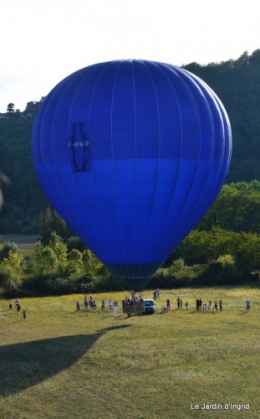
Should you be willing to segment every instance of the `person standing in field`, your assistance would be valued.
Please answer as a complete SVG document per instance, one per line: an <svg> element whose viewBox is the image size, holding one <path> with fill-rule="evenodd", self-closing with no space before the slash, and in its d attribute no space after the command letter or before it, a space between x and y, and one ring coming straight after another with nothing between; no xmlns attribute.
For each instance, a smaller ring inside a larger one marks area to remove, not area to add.
<svg viewBox="0 0 260 419"><path fill-rule="evenodd" d="M117 300L114 300L113 305L113 312L115 315L118 309L118 304Z"/></svg>
<svg viewBox="0 0 260 419"><path fill-rule="evenodd" d="M246 301L246 310L250 310L250 301L248 298Z"/></svg>
<svg viewBox="0 0 260 419"><path fill-rule="evenodd" d="M177 309L181 308L180 307L180 304L181 300L179 296L178 295L176 302L177 300Z"/></svg>
<svg viewBox="0 0 260 419"><path fill-rule="evenodd" d="M86 311L88 308L88 299L86 295L84 297L84 305Z"/></svg>
<svg viewBox="0 0 260 419"><path fill-rule="evenodd" d="M10 298L9 303L9 309L12 309L12 300Z"/></svg>
<svg viewBox="0 0 260 419"><path fill-rule="evenodd" d="M170 310L170 302L169 297L166 301L166 306L168 313Z"/></svg>

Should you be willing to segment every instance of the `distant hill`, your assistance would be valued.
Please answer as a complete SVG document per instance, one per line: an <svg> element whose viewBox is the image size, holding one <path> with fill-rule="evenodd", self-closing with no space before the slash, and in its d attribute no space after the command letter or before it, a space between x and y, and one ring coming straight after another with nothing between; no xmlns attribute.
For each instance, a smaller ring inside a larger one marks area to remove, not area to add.
<svg viewBox="0 0 260 419"><path fill-rule="evenodd" d="M190 63L184 67L204 80L216 93L223 103L229 116L232 128L234 146L231 167L227 183L242 181L248 182L255 179L260 180L260 48L250 55L245 51L239 59L218 63L211 63L205 66L195 63ZM2 185L5 198L5 205L1 212L0 223L0 234L20 233L37 234L40 213L49 205L40 187L34 171L31 152L31 134L34 117L44 97L38 102L28 102L26 109L22 112L16 111L14 106L9 107L10 111L6 113L0 113L0 168L9 178L12 183L8 186Z"/></svg>
<svg viewBox="0 0 260 419"><path fill-rule="evenodd" d="M260 48L250 55L245 51L238 60L231 60L217 64L211 63L206 66L201 66L196 63L192 63L184 67L204 80L216 93L223 103L229 116L232 128L233 138L233 153L231 166L227 182L248 181L256 179L260 180L260 168L259 164L260 154Z"/></svg>
<svg viewBox="0 0 260 419"><path fill-rule="evenodd" d="M39 215L48 205L47 199L43 193L35 174L32 157L31 148L31 136L34 117L42 101L37 102L29 102L24 112L9 112L0 114L0 168L8 177L11 183L7 186L2 184L5 202L0 215L0 234L18 233L27 234L38 234Z"/></svg>

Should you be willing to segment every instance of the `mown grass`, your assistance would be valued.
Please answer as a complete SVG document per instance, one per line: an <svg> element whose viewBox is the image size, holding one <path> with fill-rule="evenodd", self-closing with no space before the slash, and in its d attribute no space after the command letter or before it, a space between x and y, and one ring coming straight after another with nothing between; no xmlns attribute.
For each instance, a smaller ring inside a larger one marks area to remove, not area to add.
<svg viewBox="0 0 260 419"><path fill-rule="evenodd" d="M26 321L14 309L8 310L8 300L0 300L0 418L31 419L80 418L101 419L106 418L161 419L172 418L232 418L237 417L260 418L259 379L260 374L259 361L260 350L259 333L260 294L258 288L211 288L162 291L157 303L157 311L155 315L126 317L120 307L116 315L108 310L101 312L101 298L121 301L127 293L104 293L95 295L98 310L76 312L76 300L83 304L83 295L41 298L21 299L21 306L27 310ZM223 312L208 311L196 312L194 300L200 296L203 301L223 299ZM184 302L189 301L189 309L176 310L176 299L179 294ZM249 409L237 410L234 406L224 409L227 402L236 405L249 404ZM171 299L171 312L161 313L167 298ZM203 403L210 404L218 403L218 409L201 410ZM248 297L251 301L251 311L245 311L245 301ZM152 297L152 291L144 291L143 297Z"/></svg>

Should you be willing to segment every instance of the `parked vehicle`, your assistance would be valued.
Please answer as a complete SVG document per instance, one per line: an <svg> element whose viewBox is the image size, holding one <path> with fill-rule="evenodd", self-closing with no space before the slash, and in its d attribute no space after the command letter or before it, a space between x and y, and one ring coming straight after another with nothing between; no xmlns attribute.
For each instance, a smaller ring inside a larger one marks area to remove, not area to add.
<svg viewBox="0 0 260 419"><path fill-rule="evenodd" d="M156 309L155 303L153 299L144 299L144 313L151 314L155 313L155 309Z"/></svg>

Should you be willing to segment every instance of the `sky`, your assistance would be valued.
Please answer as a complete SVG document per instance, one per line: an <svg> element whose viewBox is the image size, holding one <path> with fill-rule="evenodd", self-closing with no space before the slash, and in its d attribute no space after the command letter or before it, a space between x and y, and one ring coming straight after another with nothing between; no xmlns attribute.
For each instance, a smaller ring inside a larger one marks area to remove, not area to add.
<svg viewBox="0 0 260 419"><path fill-rule="evenodd" d="M0 0L0 113L6 112L8 103L13 103L16 109L25 110L27 102L40 100L42 96L46 96L55 85L68 75L79 69L95 63L118 59L146 59L181 66L194 62L203 65L213 62L217 63L232 59L237 60L246 50L250 54L260 47L259 0L241 0L237 2L233 0L51 0Z"/></svg>

